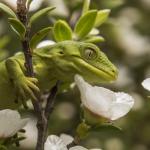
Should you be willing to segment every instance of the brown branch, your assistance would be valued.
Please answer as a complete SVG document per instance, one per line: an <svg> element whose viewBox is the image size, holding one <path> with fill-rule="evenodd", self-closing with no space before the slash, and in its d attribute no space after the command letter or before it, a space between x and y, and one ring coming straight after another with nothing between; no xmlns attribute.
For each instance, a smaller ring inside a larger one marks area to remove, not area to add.
<svg viewBox="0 0 150 150"><path fill-rule="evenodd" d="M60 81L57 81L56 85L52 88L49 95L47 99L47 103L45 109L45 116L47 119L48 121L49 119L49 117L53 110L54 106L54 102L58 89L58 87L60 83Z"/></svg>
<svg viewBox="0 0 150 150"><path fill-rule="evenodd" d="M32 61L32 54L30 49L29 42L30 28L28 26L28 15L27 17L28 11L26 7L26 0L17 0L17 14L19 19L24 25L26 29L26 33L24 39L22 41L22 45L25 58L25 66L27 70L27 75L31 77L35 77L34 76Z"/></svg>
<svg viewBox="0 0 150 150"><path fill-rule="evenodd" d="M36 95L37 99L36 101L34 100L32 100L32 102L36 116L38 121L37 120L38 137L37 141L36 150L44 150L44 144L46 139L47 133L48 123L49 117L53 109L54 103L55 98L58 90L58 86L59 82L57 82L55 86L51 89L49 97L48 97L46 106L44 110L43 110L42 106L40 102L40 95ZM26 33L24 38L22 41L22 45L25 58L25 65L27 72L27 76L32 77L34 77L34 73L32 61L32 53L30 49L29 43L30 37L30 27L28 27L28 8L26 8L26 0L17 0L17 14L19 19L24 25L26 29Z"/></svg>
<svg viewBox="0 0 150 150"><path fill-rule="evenodd" d="M24 39L22 41L22 45L25 58L25 65L27 72L27 76L34 77L34 73L32 61L32 54L30 49L29 42L30 28L28 26L28 9L26 7L26 0L17 0L17 14L19 19L24 25L26 29L26 33ZM37 95L37 101L33 100L32 101L32 105L33 103L35 113L37 117L38 123L37 121L38 136L36 148L36 150L44 150L44 143L46 138L47 122L48 122L45 116L45 114L40 103L40 95Z"/></svg>

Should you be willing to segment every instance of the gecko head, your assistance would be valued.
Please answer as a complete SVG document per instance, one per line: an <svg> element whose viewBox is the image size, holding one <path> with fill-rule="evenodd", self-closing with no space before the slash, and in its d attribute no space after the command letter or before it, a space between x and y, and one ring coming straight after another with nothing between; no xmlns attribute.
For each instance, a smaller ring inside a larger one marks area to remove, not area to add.
<svg viewBox="0 0 150 150"><path fill-rule="evenodd" d="M118 74L117 68L115 67L107 57L96 45L89 43L81 42L69 41L65 41L63 42L57 43L54 47L50 52L52 54L59 54L52 60L55 62L58 76L63 78L64 79L73 79L75 74L78 74L82 76L86 80L90 82L96 83L112 81L116 79Z"/></svg>

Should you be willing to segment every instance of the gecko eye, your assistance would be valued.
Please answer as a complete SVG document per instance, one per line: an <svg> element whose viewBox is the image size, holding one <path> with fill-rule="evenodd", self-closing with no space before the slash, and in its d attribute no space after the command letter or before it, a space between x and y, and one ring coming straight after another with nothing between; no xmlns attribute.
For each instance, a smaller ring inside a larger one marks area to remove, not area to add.
<svg viewBox="0 0 150 150"><path fill-rule="evenodd" d="M61 50L59 53L60 54L64 54Z"/></svg>
<svg viewBox="0 0 150 150"><path fill-rule="evenodd" d="M96 52L92 49L86 49L85 52L85 58L89 60L95 59L96 57Z"/></svg>

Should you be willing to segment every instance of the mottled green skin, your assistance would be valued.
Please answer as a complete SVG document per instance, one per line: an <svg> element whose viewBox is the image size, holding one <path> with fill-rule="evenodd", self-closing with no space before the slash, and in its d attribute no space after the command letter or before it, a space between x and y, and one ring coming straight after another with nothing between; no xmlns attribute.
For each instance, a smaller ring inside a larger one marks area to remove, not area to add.
<svg viewBox="0 0 150 150"><path fill-rule="evenodd" d="M79 74L84 77L85 80L92 83L98 83L115 80L117 76L117 70L115 66L110 62L103 52L96 46L92 44L78 42L68 41L64 41L66 42L61 42L57 44L39 49L35 49L33 55L33 64L34 68L35 76L38 80L38 84L35 78L27 78L25 69L24 64L24 57L22 53L16 55L5 60L0 63L0 109L13 108L17 108L15 107L19 105L14 103L15 99L23 99L27 100L30 97L34 98L33 91L38 92L38 86L41 92L42 92L50 89L56 82L58 80L62 81L64 84L73 82L75 74Z"/></svg>

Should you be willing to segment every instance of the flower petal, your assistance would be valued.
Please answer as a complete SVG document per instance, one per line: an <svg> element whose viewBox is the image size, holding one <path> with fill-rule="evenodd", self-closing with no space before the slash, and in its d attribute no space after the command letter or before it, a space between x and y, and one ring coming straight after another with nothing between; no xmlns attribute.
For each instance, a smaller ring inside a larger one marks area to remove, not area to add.
<svg viewBox="0 0 150 150"><path fill-rule="evenodd" d="M96 86L92 86L86 82L84 80L80 75L75 75L75 82L77 85L80 91L81 95L81 100L83 104L87 109L95 114L99 115L111 120L115 120L127 114L132 107L133 106L134 102L133 98L129 95L125 93L121 92L116 93L108 89L101 87Z"/></svg>
<svg viewBox="0 0 150 150"><path fill-rule="evenodd" d="M48 136L48 137L46 141L44 146L44 150L67 150L67 148L65 144L64 144L62 139L55 135L52 135Z"/></svg>
<svg viewBox="0 0 150 150"><path fill-rule="evenodd" d="M116 97L114 92L102 87L92 86L86 82L85 82L81 76L77 75L75 75L75 81L80 91L81 95L81 100L84 106L88 109L94 113L105 117L108 118L110 117L110 115L109 111L110 107L114 101L115 101Z"/></svg>
<svg viewBox="0 0 150 150"><path fill-rule="evenodd" d="M69 149L70 150L89 150L81 146L75 146Z"/></svg>
<svg viewBox="0 0 150 150"><path fill-rule="evenodd" d="M116 97L116 101L112 104L111 109L111 113L112 115L110 119L113 120L115 120L127 114L133 106L134 104L134 100L131 96L127 94L122 92L117 92L119 93L115 93Z"/></svg>
<svg viewBox="0 0 150 150"><path fill-rule="evenodd" d="M80 146L75 146L69 149L70 150L88 150L87 148ZM95 149L88 149L90 150L102 150L100 149L95 148Z"/></svg>
<svg viewBox="0 0 150 150"><path fill-rule="evenodd" d="M15 134L27 124L28 120L29 119L22 119L20 118L20 114L16 111L8 109L7 109L0 111L0 138L5 138L13 136Z"/></svg>
<svg viewBox="0 0 150 150"><path fill-rule="evenodd" d="M142 83L142 85L146 90L150 91L150 78L145 79Z"/></svg>
<svg viewBox="0 0 150 150"><path fill-rule="evenodd" d="M60 137L65 145L68 145L74 141L72 140L74 140L72 136L65 134L61 134Z"/></svg>
<svg viewBox="0 0 150 150"><path fill-rule="evenodd" d="M101 149L93 148L95 149L89 149L92 150L103 150Z"/></svg>

